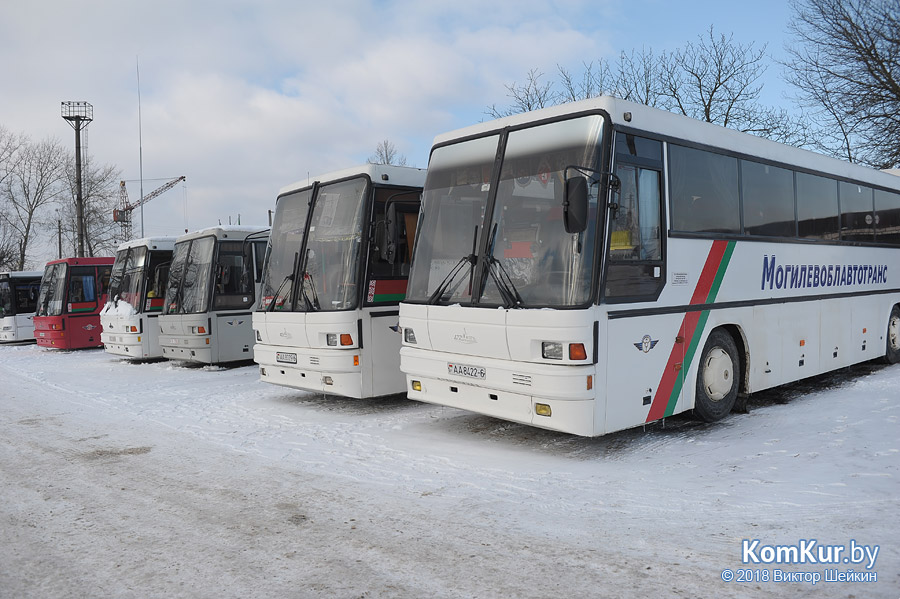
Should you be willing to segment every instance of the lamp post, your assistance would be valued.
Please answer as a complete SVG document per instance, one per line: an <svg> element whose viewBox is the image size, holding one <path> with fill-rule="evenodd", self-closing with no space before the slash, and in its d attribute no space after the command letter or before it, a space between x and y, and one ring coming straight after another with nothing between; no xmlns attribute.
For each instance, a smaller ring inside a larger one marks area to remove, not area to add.
<svg viewBox="0 0 900 599"><path fill-rule="evenodd" d="M77 242L77 257L84 257L84 204L82 190L81 145L81 132L93 119L93 106L87 102L63 101L61 105L61 114L63 119L69 122L75 131L76 188L76 220Z"/></svg>

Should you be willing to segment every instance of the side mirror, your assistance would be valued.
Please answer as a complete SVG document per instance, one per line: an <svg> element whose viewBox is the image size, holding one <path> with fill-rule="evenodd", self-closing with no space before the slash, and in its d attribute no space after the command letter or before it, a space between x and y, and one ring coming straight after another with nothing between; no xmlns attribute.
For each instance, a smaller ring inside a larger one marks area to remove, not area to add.
<svg viewBox="0 0 900 599"><path fill-rule="evenodd" d="M587 227L588 207L588 182L586 177L581 176L577 176L566 180L565 189L565 197L563 201L563 219L565 231L571 234L577 234L585 231Z"/></svg>

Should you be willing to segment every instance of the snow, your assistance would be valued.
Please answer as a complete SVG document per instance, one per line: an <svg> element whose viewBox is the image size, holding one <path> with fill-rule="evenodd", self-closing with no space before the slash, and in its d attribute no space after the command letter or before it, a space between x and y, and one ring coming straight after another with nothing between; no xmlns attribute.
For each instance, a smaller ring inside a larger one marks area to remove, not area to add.
<svg viewBox="0 0 900 599"><path fill-rule="evenodd" d="M128 302L122 299L118 299L114 301L107 302L101 310L99 314L101 315L116 315L124 317L128 317L137 314L137 310Z"/></svg>
<svg viewBox="0 0 900 599"><path fill-rule="evenodd" d="M256 367L194 367L175 362L131 363L97 350L64 352L29 346L0 346L0 597L548 597L896 597L900 582L899 464L900 366L868 364L752 397L750 414L734 414L717 424L700 424L686 417L589 440L398 398L359 400L317 395L259 383ZM746 568L789 571L866 570L863 564L741 564L743 539L773 545L815 539L821 544L878 544L877 582L722 582L722 570Z"/></svg>

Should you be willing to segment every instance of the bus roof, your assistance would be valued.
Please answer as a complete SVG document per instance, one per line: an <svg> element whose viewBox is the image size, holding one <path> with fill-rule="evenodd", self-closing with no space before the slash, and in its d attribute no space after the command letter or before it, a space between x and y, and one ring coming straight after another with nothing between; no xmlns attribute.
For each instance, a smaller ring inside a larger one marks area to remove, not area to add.
<svg viewBox="0 0 900 599"><path fill-rule="evenodd" d="M252 233L268 232L269 227L262 225L253 226L247 225L219 225L210 227L187 233L178 237L176 241L180 242L188 240L212 235L221 239L235 239L242 240Z"/></svg>
<svg viewBox="0 0 900 599"><path fill-rule="evenodd" d="M114 257L70 257L48 261L46 265L61 263L72 265L112 265L114 262Z"/></svg>
<svg viewBox="0 0 900 599"><path fill-rule="evenodd" d="M426 175L426 169L403 166L375 164L365 164L327 173L295 182L280 189L278 193L279 196L291 192L310 187L314 181L325 183L362 175L368 175L372 181L378 183L382 182L391 185L415 187L423 187Z"/></svg>
<svg viewBox="0 0 900 599"><path fill-rule="evenodd" d="M725 150L821 172L848 179L863 181L894 189L900 189L900 178L893 173L873 169L807 150L775 142L764 138L644 105L608 96L594 98L560 105L485 122L439 135L434 138L434 145L442 144L456 139L498 131L506 127L514 127L542 120L559 118L580 113L608 113L614 125L633 128L666 137Z"/></svg>
<svg viewBox="0 0 900 599"><path fill-rule="evenodd" d="M0 278L15 279L42 278L43 272L41 271L2 271L0 274Z"/></svg>
<svg viewBox="0 0 900 599"><path fill-rule="evenodd" d="M147 247L152 249L169 250L173 249L177 237L173 236L161 236L157 237L145 237L124 242L118 246L117 251L135 247Z"/></svg>

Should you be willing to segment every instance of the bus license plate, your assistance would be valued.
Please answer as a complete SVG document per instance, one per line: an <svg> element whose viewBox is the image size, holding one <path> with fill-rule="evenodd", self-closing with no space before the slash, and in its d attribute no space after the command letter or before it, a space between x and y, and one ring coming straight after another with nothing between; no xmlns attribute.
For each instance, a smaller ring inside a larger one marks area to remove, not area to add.
<svg viewBox="0 0 900 599"><path fill-rule="evenodd" d="M276 352L276 362L282 363L297 364L297 353L292 353Z"/></svg>
<svg viewBox="0 0 900 599"><path fill-rule="evenodd" d="M448 363L448 374L478 379L485 379L486 374L486 370L484 367L455 363Z"/></svg>

